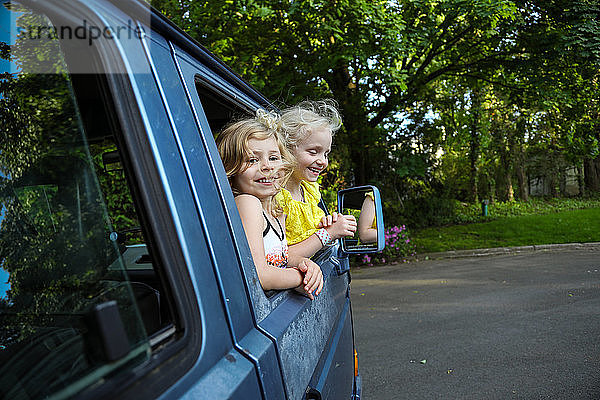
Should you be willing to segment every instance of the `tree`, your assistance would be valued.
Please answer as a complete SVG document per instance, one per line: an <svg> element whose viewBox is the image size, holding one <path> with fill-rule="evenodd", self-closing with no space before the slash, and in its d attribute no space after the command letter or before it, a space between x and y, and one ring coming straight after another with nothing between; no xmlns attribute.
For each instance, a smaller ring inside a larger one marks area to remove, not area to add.
<svg viewBox="0 0 600 400"><path fill-rule="evenodd" d="M282 103L293 103L308 98L332 97L338 101L344 116L344 129L336 136L333 160L335 181L347 184L377 183L389 200L385 215L392 215L389 207L400 206L409 198L452 197L468 201L491 196L495 186L502 200L513 197L528 200L528 173L535 170L536 154L554 154L555 166L571 164L585 166L587 189L595 189L592 179L596 170L600 186L600 166L596 111L598 66L599 8L595 1L461 0L319 0L315 1L235 0L220 2L182 0L152 0L153 4L267 95ZM550 118L557 123L553 133L542 120ZM556 169L556 180L560 181L561 170Z"/></svg>
<svg viewBox="0 0 600 400"><path fill-rule="evenodd" d="M490 66L507 57L507 52L497 50L499 21L511 17L515 10L512 2L505 0L390 1L386 0L293 1L231 1L221 2L178 0L156 0L152 3L203 44L216 53L269 96L287 102L295 102L306 97L330 96L337 100L343 112L345 129L337 139L338 145L347 147L354 180L358 184L370 181L374 174L373 166L378 144L385 143L386 129L378 129L396 118L398 112L410 107L427 91L428 85L447 75Z"/></svg>

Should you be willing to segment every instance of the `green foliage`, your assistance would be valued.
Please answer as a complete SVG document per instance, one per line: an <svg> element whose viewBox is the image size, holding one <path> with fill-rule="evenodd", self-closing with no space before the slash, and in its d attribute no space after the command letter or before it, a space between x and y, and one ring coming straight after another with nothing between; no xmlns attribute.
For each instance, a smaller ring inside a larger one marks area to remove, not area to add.
<svg viewBox="0 0 600 400"><path fill-rule="evenodd" d="M277 103L294 103L305 98L332 97L338 101L344 117L344 128L335 138L330 171L322 181L323 197L332 206L337 189L365 183L377 184L382 193L387 224L407 224L413 228L469 221L477 217L480 198L501 201L528 200L527 179L540 177L550 181L552 190L559 194L559 180L566 167L590 164L599 154L600 131L599 66L599 6L592 0L537 2L498 0L434 0L240 1L155 0L151 3ZM462 202L472 203L473 216L461 215ZM586 177L585 190L600 190L600 177L596 189Z"/></svg>
<svg viewBox="0 0 600 400"><path fill-rule="evenodd" d="M222 2L178 0L156 0L151 3L164 13L270 97L290 104L306 98L333 97L339 103L344 115L344 128L336 139L339 147L332 155L344 169L340 170L348 182L359 184L374 182L380 152L387 150L388 129L381 129L387 124L394 124L402 120L397 113L413 106L413 102L423 98L430 86L439 78L481 67L486 67L509 56L497 50L500 37L498 27L501 22L513 18L516 8L513 2L505 0L456 0L436 1L428 0L391 2L386 0L298 1L228 1ZM399 175L417 175L420 170L409 170ZM394 168L409 167L397 163Z"/></svg>
<svg viewBox="0 0 600 400"><path fill-rule="evenodd" d="M513 210L514 215L506 217L499 217L486 222L423 229L413 233L413 239L416 244L418 254L431 252L512 246L518 246L560 243L600 242L600 204L596 200L596 207L583 209L568 209L582 204L576 204L557 206L561 211L551 212L547 214L516 214L525 211Z"/></svg>
<svg viewBox="0 0 600 400"><path fill-rule="evenodd" d="M499 218L516 217L530 215L541 215L573 210L595 208L600 208L600 199L569 198L534 198L527 202L511 201L513 202L497 202L489 204L488 209L489 217L482 217L481 205L460 203L456 210L456 217L452 223L468 223L494 220Z"/></svg>
<svg viewBox="0 0 600 400"><path fill-rule="evenodd" d="M453 222L456 217L456 212L459 202L456 200L434 196L425 196L407 200L404 202L404 206L402 210L402 216L407 225L415 229L430 226L435 226L448 224Z"/></svg>
<svg viewBox="0 0 600 400"><path fill-rule="evenodd" d="M386 246L382 252L363 256L360 258L360 262L364 265L371 266L378 264L383 264L395 262L407 262L409 258L415 256L415 246L412 240L409 232L405 225L401 226L394 226L385 230L385 240Z"/></svg>
<svg viewBox="0 0 600 400"><path fill-rule="evenodd" d="M116 145L110 141L103 143L96 143L90 145L90 151L99 183L111 222L112 229L120 234L126 245L143 243L144 241L141 235L141 230L131 194L129 190L121 163L105 164L101 155L116 151Z"/></svg>

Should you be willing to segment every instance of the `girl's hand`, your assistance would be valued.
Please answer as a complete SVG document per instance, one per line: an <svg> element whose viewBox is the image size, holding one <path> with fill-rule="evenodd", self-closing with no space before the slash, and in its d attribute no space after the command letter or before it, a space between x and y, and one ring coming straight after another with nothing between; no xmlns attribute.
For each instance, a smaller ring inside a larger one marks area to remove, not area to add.
<svg viewBox="0 0 600 400"><path fill-rule="evenodd" d="M323 277L322 272L318 264L307 258L303 258L298 265L297 269L304 274L303 284L297 288L300 289L300 292L303 292L312 300L321 293L323 286Z"/></svg>
<svg viewBox="0 0 600 400"><path fill-rule="evenodd" d="M325 228L330 226L338 220L338 217L341 217L342 215L341 213L333 212L335 213L329 215L325 215L319 223L317 227L318 228Z"/></svg>
<svg viewBox="0 0 600 400"><path fill-rule="evenodd" d="M344 237L349 236L353 236L356 231L357 227L357 223L355 217L352 215L345 215L339 214L336 222L333 222L330 226L326 227L327 231L334 240Z"/></svg>

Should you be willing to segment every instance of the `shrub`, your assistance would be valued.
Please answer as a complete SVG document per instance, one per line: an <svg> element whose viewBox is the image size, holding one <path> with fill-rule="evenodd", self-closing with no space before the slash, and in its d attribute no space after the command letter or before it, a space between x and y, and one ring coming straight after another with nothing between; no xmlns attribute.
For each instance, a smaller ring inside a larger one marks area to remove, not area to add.
<svg viewBox="0 0 600 400"><path fill-rule="evenodd" d="M370 266L377 264L383 264L396 261L406 262L407 258L415 255L415 246L409 237L409 233L405 225L399 226L394 226L385 230L385 238L386 248L380 253L364 255L361 260L363 264Z"/></svg>
<svg viewBox="0 0 600 400"><path fill-rule="evenodd" d="M403 210L401 211L403 220L413 228L419 228L446 224L451 223L455 220L460 203L456 200L441 197L429 196L423 196L421 197L412 199L405 201Z"/></svg>

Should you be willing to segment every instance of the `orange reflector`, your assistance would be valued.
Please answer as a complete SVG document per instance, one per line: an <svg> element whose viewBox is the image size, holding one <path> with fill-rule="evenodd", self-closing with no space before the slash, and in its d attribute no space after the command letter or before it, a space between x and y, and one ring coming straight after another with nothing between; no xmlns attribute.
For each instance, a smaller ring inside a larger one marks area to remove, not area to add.
<svg viewBox="0 0 600 400"><path fill-rule="evenodd" d="M354 373L355 377L357 377L359 372L358 358L358 354L355 348L354 351Z"/></svg>

